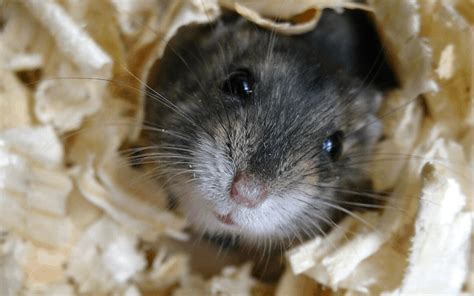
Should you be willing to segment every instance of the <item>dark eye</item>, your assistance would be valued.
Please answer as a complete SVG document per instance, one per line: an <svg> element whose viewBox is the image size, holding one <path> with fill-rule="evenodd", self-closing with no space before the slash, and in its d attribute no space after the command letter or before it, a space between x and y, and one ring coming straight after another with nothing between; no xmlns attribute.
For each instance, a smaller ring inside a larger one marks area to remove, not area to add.
<svg viewBox="0 0 474 296"><path fill-rule="evenodd" d="M253 94L254 79L251 73L248 69L238 69L230 74L222 86L222 90L226 93L234 97L238 97L239 99L246 100Z"/></svg>
<svg viewBox="0 0 474 296"><path fill-rule="evenodd" d="M343 141L344 135L342 131L337 131L331 135L324 140L323 145L323 149L331 159L333 161L335 161L339 159L342 153L343 149Z"/></svg>

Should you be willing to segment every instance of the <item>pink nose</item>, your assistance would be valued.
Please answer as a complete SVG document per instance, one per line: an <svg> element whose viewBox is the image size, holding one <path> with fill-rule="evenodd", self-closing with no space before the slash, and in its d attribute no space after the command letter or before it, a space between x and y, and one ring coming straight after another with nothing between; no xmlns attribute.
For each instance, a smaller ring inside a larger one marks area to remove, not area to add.
<svg viewBox="0 0 474 296"><path fill-rule="evenodd" d="M231 198L237 203L246 207L251 208L256 206L265 199L267 195L267 191L261 183L254 179L243 173L238 173L234 178L231 188L230 193Z"/></svg>

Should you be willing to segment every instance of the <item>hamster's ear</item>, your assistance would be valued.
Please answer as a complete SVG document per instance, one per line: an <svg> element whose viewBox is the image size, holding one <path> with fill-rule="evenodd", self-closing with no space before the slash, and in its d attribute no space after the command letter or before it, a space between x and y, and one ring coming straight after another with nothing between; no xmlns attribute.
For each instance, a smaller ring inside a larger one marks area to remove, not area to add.
<svg viewBox="0 0 474 296"><path fill-rule="evenodd" d="M390 66L385 49L384 49L370 15L366 12L357 10L344 10L343 14L330 9L325 9L319 22L314 30L303 35L306 41L310 43L313 48L324 51L322 56L330 56L336 64L350 75L354 75L358 77L363 81L370 82L377 88L381 90L387 90L397 87L399 84L394 72Z"/></svg>

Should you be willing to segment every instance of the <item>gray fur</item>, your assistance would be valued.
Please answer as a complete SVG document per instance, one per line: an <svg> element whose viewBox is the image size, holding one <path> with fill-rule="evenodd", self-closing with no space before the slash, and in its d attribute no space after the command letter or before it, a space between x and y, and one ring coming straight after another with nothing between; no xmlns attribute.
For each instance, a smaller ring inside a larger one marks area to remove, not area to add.
<svg viewBox="0 0 474 296"><path fill-rule="evenodd" d="M260 29L239 17L226 15L213 25L190 26L181 29L166 49L163 59L157 64L158 74L151 77L150 83L161 98L148 98L146 108L146 122L166 131L164 132L147 132L148 142L157 147L157 165L163 179L196 228L213 233L231 234L258 245L268 241L289 242L326 232L345 212L328 206L328 201L342 207L341 201L359 198L319 186L362 190L368 188L370 182L365 164L353 165L355 155L370 155L381 134L381 128L376 116L381 100L382 91L393 81L386 64L382 63L371 72L379 54L379 45L374 33L357 13L337 14L327 10L315 31L301 36L284 36ZM232 180L237 171L244 171L267 186L271 200L256 210L238 208L228 197ZM229 73L238 68L249 68L256 80L252 98L244 104L222 91L222 86ZM323 140L337 130L345 132L343 156L335 162L331 161L322 149ZM240 223L236 227L220 226L211 213L223 214L233 210ZM176 106L173 110L165 106L164 97Z"/></svg>

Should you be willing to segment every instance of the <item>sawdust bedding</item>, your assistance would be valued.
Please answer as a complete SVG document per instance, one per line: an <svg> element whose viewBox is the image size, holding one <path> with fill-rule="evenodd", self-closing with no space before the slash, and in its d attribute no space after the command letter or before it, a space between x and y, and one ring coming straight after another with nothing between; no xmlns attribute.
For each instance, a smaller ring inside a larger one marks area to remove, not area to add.
<svg viewBox="0 0 474 296"><path fill-rule="evenodd" d="M473 72L474 64L474 2L470 0L437 1L407 0L369 0L367 6L345 0L255 1L214 0L164 1L133 0L83 1L0 1L2 28L0 38L0 295L72 295L76 294L145 295L313 295L324 290L324 295L424 293L474 293L474 273L472 267L472 252L474 140ZM386 97L382 113L404 105L400 110L383 119L387 136L377 148L380 155L412 155L392 162L374 161L374 182L376 190L393 192L385 211L358 213L359 219L349 216L326 237L318 237L287 252L287 268L279 282L273 286L265 285L250 277L250 264L225 267L220 274L207 279L189 268L189 254L173 250L166 242L170 238L187 241L185 218L166 209L166 196L158 184L141 179L139 187L127 180L140 179L139 172L127 168L118 150L137 139L142 118L143 84L150 67L163 51L165 44L181 25L207 22L217 17L223 7L234 10L259 25L286 34L299 34L315 27L323 7L373 10L374 18L403 86Z"/></svg>

